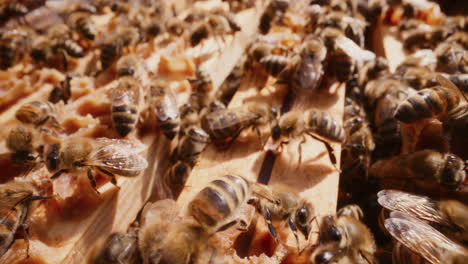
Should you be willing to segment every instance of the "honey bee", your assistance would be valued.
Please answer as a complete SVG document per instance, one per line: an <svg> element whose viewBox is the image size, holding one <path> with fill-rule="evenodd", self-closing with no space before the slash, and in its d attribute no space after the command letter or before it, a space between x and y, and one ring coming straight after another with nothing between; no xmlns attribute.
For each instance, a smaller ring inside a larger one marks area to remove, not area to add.
<svg viewBox="0 0 468 264"><path fill-rule="evenodd" d="M98 242L96 246L94 247L87 263L94 264L106 264L110 263L119 264L136 264L141 262L138 249L138 239L137 234L134 230L133 232L123 233L114 233L112 234L104 240Z"/></svg>
<svg viewBox="0 0 468 264"><path fill-rule="evenodd" d="M442 228L442 232L459 241L468 241L468 227L467 223L468 213L468 207L464 204L456 200L434 200L428 197L416 195L396 190L383 190L378 193L378 201L380 205L391 211L397 211L416 217L421 220L440 225Z"/></svg>
<svg viewBox="0 0 468 264"><path fill-rule="evenodd" d="M34 135L33 131L29 128L25 126L20 125L11 129L7 137L6 141L6 145L8 149L11 153L11 162L18 164L28 164L34 161L37 158L34 154L35 148Z"/></svg>
<svg viewBox="0 0 468 264"><path fill-rule="evenodd" d="M326 243L328 244L319 245L313 252L310 258L310 263L313 264L371 264L375 263L373 259L370 260L365 258L359 251L353 250L345 250L340 248L338 242Z"/></svg>
<svg viewBox="0 0 468 264"><path fill-rule="evenodd" d="M28 12L28 7L23 4L18 2L12 1L5 1L0 4L0 23L2 24L8 21L8 20L12 18L26 15Z"/></svg>
<svg viewBox="0 0 468 264"><path fill-rule="evenodd" d="M407 180L412 179L421 179L434 180L443 186L449 189L457 189L464 181L466 177L466 170L464 161L452 153L442 153L432 150L426 149L407 154L402 154L386 160L382 160L378 161L371 166L369 173L379 178L386 178Z"/></svg>
<svg viewBox="0 0 468 264"><path fill-rule="evenodd" d="M109 177L112 184L117 185L115 175L130 177L134 177L140 174L140 172L147 168L148 164L145 158L138 153L145 149L144 145L136 141L116 139L100 138L93 139L81 137L65 139L61 143L48 145L44 154L44 158L46 166L49 172L54 172L50 179L55 179L63 173L81 171L85 170L93 188L97 191L94 176L96 170L103 173Z"/></svg>
<svg viewBox="0 0 468 264"><path fill-rule="evenodd" d="M26 183L14 182L9 182L0 185L0 197L2 202L0 204L0 226L2 231L0 233L0 256L3 256L14 242L16 233L22 228L26 228L26 223L30 204L36 200L46 199L47 197L38 196L34 194L34 189L32 185Z"/></svg>
<svg viewBox="0 0 468 264"><path fill-rule="evenodd" d="M71 97L71 82L74 77L72 74L66 74L65 79L60 82L59 85L54 87L49 95L48 101L52 103L52 104L56 104L60 101L62 100L65 104L67 104Z"/></svg>
<svg viewBox="0 0 468 264"><path fill-rule="evenodd" d="M423 118L436 118L443 119L448 115L452 109L456 109L459 105L468 103L462 92L451 82L441 75L437 75L436 78L440 85L433 87L420 90L415 94L407 98L406 100L399 104L394 114L395 118L404 123L412 123Z"/></svg>
<svg viewBox="0 0 468 264"><path fill-rule="evenodd" d="M447 263L451 264L460 263L466 263L468 260L468 250L462 246L454 242L432 227L417 219L398 212L394 212L389 219L385 220L385 226L391 235L402 244L423 257L430 263Z"/></svg>
<svg viewBox="0 0 468 264"><path fill-rule="evenodd" d="M351 205L347 205L341 208L337 211L337 217L345 216L349 216L353 217L358 220L362 220L364 216L364 214L362 210L359 205L355 204L349 204Z"/></svg>
<svg viewBox="0 0 468 264"><path fill-rule="evenodd" d="M73 12L69 15L67 19L67 23L70 27L74 28L84 37L89 40L94 40L97 34L94 24L90 18L90 14L89 12L77 11L78 12Z"/></svg>
<svg viewBox="0 0 468 264"><path fill-rule="evenodd" d="M438 45L435 49L435 53L437 57L437 70L440 71L450 73L457 73L459 72L464 73L468 73L468 56L466 53L466 48L459 44L455 42L445 42Z"/></svg>
<svg viewBox="0 0 468 264"><path fill-rule="evenodd" d="M234 95L240 86L241 82L243 76L245 71L243 65L246 59L242 58L236 64L231 72L226 78L219 88L216 92L215 97L216 98L226 105L228 105Z"/></svg>
<svg viewBox="0 0 468 264"><path fill-rule="evenodd" d="M139 116L140 90L141 89L139 81L130 76L126 76L119 78L117 86L110 91L111 109L111 114L113 125L117 133L122 137L127 136L130 132L134 130L137 124Z"/></svg>
<svg viewBox="0 0 468 264"><path fill-rule="evenodd" d="M358 46L355 42L348 38L338 29L327 27L320 34L329 53L330 53L329 58L330 59L329 68L340 82L345 82L353 78L356 73L358 67L360 67L367 61L375 60L375 54Z"/></svg>
<svg viewBox="0 0 468 264"><path fill-rule="evenodd" d="M271 25L273 21L276 17L282 17L289 7L289 1L281 0L274 0L269 3L269 4L260 18L259 29L262 34L266 34L270 31Z"/></svg>
<svg viewBox="0 0 468 264"><path fill-rule="evenodd" d="M305 141L305 134L323 143L327 149L330 160L334 166L337 163L333 148L331 146L327 141L338 142L342 143L345 139L345 133L342 126L326 112L310 109L304 113L293 111L287 113L280 117L277 126L272 128L278 132L272 131L272 140L277 141L282 137L289 137L287 138L302 136L302 141L298 144L299 164L301 163L302 155L302 145ZM289 141L283 141L280 145L287 143Z"/></svg>
<svg viewBox="0 0 468 264"><path fill-rule="evenodd" d="M117 62L116 66L117 74L119 77L126 76L135 76L139 71L140 65L138 56L134 54L129 54L122 56Z"/></svg>
<svg viewBox="0 0 468 264"><path fill-rule="evenodd" d="M208 263L201 260L210 247L208 240L210 234L197 222L186 216L181 216L179 205L173 200L168 199L164 200L160 200L152 204L150 203L145 206L142 212L142 225L138 237L139 248L143 259L143 263L170 263L177 264L200 263Z"/></svg>
<svg viewBox="0 0 468 264"><path fill-rule="evenodd" d="M278 237L273 222L280 221L285 221L295 237L297 246L298 253L302 253L301 252L297 231L303 234L306 240L307 240L312 228L312 222L316 219L314 213L314 208L312 204L304 199L300 198L293 190L284 185L276 185L271 187L258 184L253 186L252 187L252 198L249 199L248 203L254 206L257 210L265 219L268 225L269 230L274 239L278 241Z"/></svg>
<svg viewBox="0 0 468 264"><path fill-rule="evenodd" d="M12 30L7 30L1 34L0 43L0 68L4 70L18 63L23 59L24 55L28 53L31 48L32 42L31 37L34 36L32 31L25 28L20 28Z"/></svg>
<svg viewBox="0 0 468 264"><path fill-rule="evenodd" d="M316 90L319 86L323 76L324 72L322 66L327 54L327 51L324 45L320 39L312 38L305 42L303 47L300 53L300 60L294 68L291 79L292 83L293 91L297 94L302 95L305 91L312 92Z"/></svg>
<svg viewBox="0 0 468 264"><path fill-rule="evenodd" d="M64 24L56 24L48 29L47 34L48 40L52 51L58 51L62 50L66 52L70 56L74 57L79 58L84 56L84 51L82 47L78 43L72 39L71 32L68 26Z"/></svg>
<svg viewBox="0 0 468 264"><path fill-rule="evenodd" d="M300 61L300 57L297 56L290 57L282 55L270 54L266 55L259 60L260 64L267 73L272 76L280 79L283 75L287 75L289 69L290 69Z"/></svg>
<svg viewBox="0 0 468 264"><path fill-rule="evenodd" d="M150 86L151 98L151 104L155 115L158 121L159 126L162 131L167 138L171 140L178 134L180 122L179 110L177 104L175 96L172 92L167 82L160 80L153 80Z"/></svg>
<svg viewBox="0 0 468 264"><path fill-rule="evenodd" d="M130 45L134 45L139 42L141 37L137 29L133 27L120 26L115 33L111 35L101 44L100 49L100 59L102 71L106 69L110 66L121 56L123 52L123 48Z"/></svg>
<svg viewBox="0 0 468 264"><path fill-rule="evenodd" d="M192 166L193 166L195 162L197 157L205 148L210 139L208 134L202 129L196 126L192 126L186 130L186 131L180 139L176 149L176 155L178 159L187 162Z"/></svg>
<svg viewBox="0 0 468 264"><path fill-rule="evenodd" d="M49 102L37 101L33 101L28 103L24 104L16 111L15 115L16 119L25 124L31 124L37 127L42 126L49 123L53 127L59 127L58 116L58 111L57 106Z"/></svg>
<svg viewBox="0 0 468 264"><path fill-rule="evenodd" d="M192 89L191 94L189 99L189 103L199 112L203 108L208 105L208 101L212 99L210 93L213 89L213 84L211 76L204 70L198 68L196 72L196 78L189 80Z"/></svg>
<svg viewBox="0 0 468 264"><path fill-rule="evenodd" d="M438 84L435 80L436 75L430 70L425 67L419 67L415 66L413 67L407 67L403 73L402 74L402 80L408 84L408 85L417 90L420 90L424 88L433 86Z"/></svg>
<svg viewBox="0 0 468 264"><path fill-rule="evenodd" d="M220 35L230 33L234 33L241 30L240 26L237 23L234 18L228 13L222 11L220 12L214 12L207 15L204 19L194 26L194 30L190 33L190 42L192 46L196 46L203 40L212 36Z"/></svg>
<svg viewBox="0 0 468 264"><path fill-rule="evenodd" d="M337 243L338 248L348 251L353 251L357 252L369 263L374 263L374 255L376 251L376 245L372 234L368 228L360 221L353 216L346 216L328 216L324 217L320 226L319 237L320 244Z"/></svg>
<svg viewBox="0 0 468 264"><path fill-rule="evenodd" d="M201 122L202 128L209 134L211 139L216 142L223 141L229 139L227 146L229 147L244 129L251 127L255 129L262 145L263 145L260 131L257 127L270 121L271 122L276 115L276 109L272 108L265 103L251 102L242 107L230 109L224 109L212 112L202 117Z"/></svg>

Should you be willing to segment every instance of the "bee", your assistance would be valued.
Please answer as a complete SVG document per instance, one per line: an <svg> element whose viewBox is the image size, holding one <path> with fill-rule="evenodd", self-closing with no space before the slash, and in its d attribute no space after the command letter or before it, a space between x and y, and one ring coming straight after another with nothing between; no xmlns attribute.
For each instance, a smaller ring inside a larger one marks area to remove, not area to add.
<svg viewBox="0 0 468 264"><path fill-rule="evenodd" d="M5 1L0 4L0 23L4 23L8 21L8 20L12 18L26 15L28 12L28 8L24 4L13 1Z"/></svg>
<svg viewBox="0 0 468 264"><path fill-rule="evenodd" d="M314 208L312 204L304 199L300 198L293 190L284 185L276 185L271 187L258 184L252 187L253 193L252 198L247 202L254 206L257 210L266 220L270 233L275 240L278 240L278 237L273 222L278 221L286 221L288 226L292 231L296 241L297 248L299 255L301 252L298 234L297 235L298 230L305 238L307 240L312 228L312 222L316 219L314 213Z"/></svg>
<svg viewBox="0 0 468 264"><path fill-rule="evenodd" d="M94 24L90 18L90 14L89 12L77 11L78 12L73 12L69 15L67 19L67 23L70 27L74 28L85 38L89 40L94 40L97 34Z"/></svg>
<svg viewBox="0 0 468 264"><path fill-rule="evenodd" d="M202 127L210 136L211 140L217 142L228 140L227 146L228 148L245 128L252 127L255 129L262 145L263 145L261 134L258 126L272 121L275 116L276 118L276 109L272 108L264 103L251 102L242 107L230 109L224 109L212 112L202 117L201 122Z"/></svg>
<svg viewBox="0 0 468 264"><path fill-rule="evenodd" d="M230 74L229 74L216 92L215 97L216 98L226 105L228 105L234 95L237 91L240 86L241 82L243 76L245 71L243 65L246 59L242 58L238 62L234 67Z"/></svg>
<svg viewBox="0 0 468 264"><path fill-rule="evenodd" d="M18 164L28 164L34 161L37 158L34 154L35 148L34 135L33 131L29 128L23 125L19 125L11 129L6 139L6 145L8 149L11 153L11 159L13 163Z"/></svg>
<svg viewBox="0 0 468 264"><path fill-rule="evenodd" d="M374 263L374 255L376 251L376 245L372 234L368 228L360 221L353 216L327 216L322 219L319 231L319 238L320 244L337 243L338 248L348 251L354 251L359 252L360 255L370 263Z"/></svg>
<svg viewBox="0 0 468 264"><path fill-rule="evenodd" d="M450 81L441 75L437 75L436 78L441 85L420 90L415 94L409 97L404 102L400 103L395 111L394 115L396 119L404 123L412 123L424 118L438 118L442 119L446 117L452 109L456 109L459 105L468 103L462 92Z"/></svg>
<svg viewBox="0 0 468 264"><path fill-rule="evenodd" d="M342 126L326 112L310 109L304 113L293 111L291 111L281 116L275 128L273 126L272 135L272 140L277 141L282 137L289 137L287 138L302 136L302 141L298 144L299 162L300 165L302 156L302 145L305 141L305 134L323 143L327 149L330 160L334 166L336 163L336 157L333 149L327 141L338 142L342 143L345 139L345 133ZM279 146L289 142L287 141L282 141Z"/></svg>
<svg viewBox="0 0 468 264"><path fill-rule="evenodd" d="M208 134L204 130L200 128L195 126L190 126L186 131L181 137L177 146L176 151L176 155L178 159L187 162L192 166L193 166L198 156L205 148L210 139Z"/></svg>
<svg viewBox="0 0 468 264"><path fill-rule="evenodd" d="M17 64L23 59L24 55L28 53L31 48L32 44L31 36L34 36L33 32L25 28L19 28L12 30L7 30L1 34L0 43L0 68L5 70L12 66Z"/></svg>
<svg viewBox="0 0 468 264"><path fill-rule="evenodd" d="M432 227L417 219L401 213L394 212L389 219L385 220L385 226L391 235L402 244L423 257L430 263L447 263L449 264L464 263L468 262L468 250L462 246L454 242Z"/></svg>
<svg viewBox="0 0 468 264"><path fill-rule="evenodd" d="M466 53L466 48L459 44L455 42L445 42L438 45L435 49L435 53L437 57L437 70L440 71L450 73L457 73L459 72L464 73L468 73L468 56Z"/></svg>
<svg viewBox="0 0 468 264"><path fill-rule="evenodd" d="M189 81L192 89L191 92L189 102L198 112L204 107L208 105L209 100L212 98L210 93L213 89L213 84L211 76L204 70L199 68L196 72L196 78Z"/></svg>
<svg viewBox="0 0 468 264"><path fill-rule="evenodd" d="M388 61L383 57L378 57L374 60L369 61L362 66L358 71L358 82L359 86L365 87L365 86L368 82L368 81L377 79L382 76L389 72L389 70Z"/></svg>
<svg viewBox="0 0 468 264"><path fill-rule="evenodd" d="M453 83L458 87L459 87L462 92L467 93L468 93L468 74L453 74L449 76L449 80Z"/></svg>
<svg viewBox="0 0 468 264"><path fill-rule="evenodd" d="M53 127L59 127L58 116L58 111L57 106L49 102L41 101L33 101L28 103L24 104L16 111L15 115L16 119L25 124L31 124L37 127L42 126L49 123Z"/></svg>
<svg viewBox="0 0 468 264"><path fill-rule="evenodd" d="M131 76L125 76L120 78L119 78L117 86L110 91L111 111L112 122L115 129L119 136L124 137L134 130L137 124L139 116L140 90L140 82Z"/></svg>
<svg viewBox="0 0 468 264"><path fill-rule="evenodd" d="M266 8L263 14L261 15L259 25L259 29L262 34L267 34L271 28L271 24L276 17L282 17L284 13L288 10L289 6L289 1L281 0L272 0Z"/></svg>
<svg viewBox="0 0 468 264"><path fill-rule="evenodd" d="M289 69L290 69L300 61L300 57L298 56L289 57L282 55L270 54L261 58L259 62L265 71L270 75L277 78L281 78L283 75L287 75ZM303 64L307 67L308 65Z"/></svg>
<svg viewBox="0 0 468 264"><path fill-rule="evenodd" d="M148 164L145 158L138 153L145 149L144 145L136 141L117 139L98 138L94 139L79 137L75 137L64 140L57 144L51 144L47 146L44 155L45 164L49 172L53 173L50 179L55 179L64 173L82 171L86 171L89 179L93 188L97 191L96 187L95 174L96 170L107 175L110 179L111 183L117 186L115 175L130 177L134 177L140 174L140 172L147 168Z"/></svg>
<svg viewBox="0 0 468 264"><path fill-rule="evenodd" d="M32 185L26 183L14 182L9 182L0 185L0 197L1 201L0 208L0 225L1 229L0 236L0 257L3 256L14 242L16 233L22 228L26 230L26 223L30 204L36 200L46 199L47 197L38 196L34 194L34 189Z"/></svg>
<svg viewBox="0 0 468 264"><path fill-rule="evenodd" d="M191 32L190 37L190 42L192 46L195 46L205 39L211 36L220 35L228 33L234 33L241 30L239 25L235 22L234 18L223 12L224 13L209 14L204 20L200 22L194 27L195 29Z"/></svg>
<svg viewBox="0 0 468 264"><path fill-rule="evenodd" d="M134 54L129 54L122 56L117 62L116 66L117 74L119 77L126 76L135 76L139 71L140 65L138 56Z"/></svg>
<svg viewBox="0 0 468 264"><path fill-rule="evenodd" d="M120 58L123 52L123 48L127 46L134 45L139 42L141 37L137 29L133 27L120 26L114 34L110 35L108 39L103 42L100 47L100 59L102 71L106 69L114 63L119 58Z"/></svg>
<svg viewBox="0 0 468 264"><path fill-rule="evenodd" d="M180 122L179 110L177 104L175 96L172 92L170 87L168 83L164 81L160 80L153 80L150 85L151 99L151 104L155 115L159 123L159 127L163 132L166 137L171 140L178 134Z"/></svg>
<svg viewBox="0 0 468 264"><path fill-rule="evenodd" d="M56 24L49 28L47 32L48 40L52 51L58 51L62 50L65 51L67 55L77 58L84 57L84 49L75 41L72 38L70 30L68 26L64 24Z"/></svg>
<svg viewBox="0 0 468 264"><path fill-rule="evenodd" d="M291 80L292 82L293 90L296 94L301 95L303 94L304 90L314 92L319 86L321 81L324 73L322 66L327 54L327 51L325 46L320 39L312 38L305 42L303 47L300 53L300 60L294 68Z"/></svg>
<svg viewBox="0 0 468 264"><path fill-rule="evenodd" d="M71 97L71 81L73 80L74 76L73 74L66 74L65 79L60 82L59 85L54 87L49 95L48 101L52 103L52 104L56 104L60 101L62 100L65 104L67 104Z"/></svg>
<svg viewBox="0 0 468 264"><path fill-rule="evenodd" d="M369 173L379 178L386 178L407 180L412 179L431 179L436 181L443 186L452 190L457 189L464 181L466 177L466 173L465 162L457 156L451 153L442 153L432 150L426 149L407 154L402 154L386 160L379 160L371 166Z"/></svg>
<svg viewBox="0 0 468 264"><path fill-rule="evenodd" d="M362 220L364 218L364 214L362 210L359 205L355 204L351 204L340 208L337 212L337 217L348 216L354 217L354 218L358 220Z"/></svg>
<svg viewBox="0 0 468 264"><path fill-rule="evenodd" d="M420 90L424 88L433 86L438 84L435 80L436 75L432 71L425 67L420 67L415 66L411 67L407 67L402 75L402 80L406 83L413 88L417 90Z"/></svg>
<svg viewBox="0 0 468 264"><path fill-rule="evenodd" d="M138 237L139 248L143 259L143 263L170 263L177 264L200 263L209 263L206 261L201 260L208 251L215 249L207 242L210 235L198 222L187 216L181 216L179 205L173 200L168 199L164 200L160 200L152 204L150 203L145 206L142 212L142 225Z"/></svg>
<svg viewBox="0 0 468 264"><path fill-rule="evenodd" d="M453 238L459 241L468 241L468 206L456 200L443 200L437 201L425 196L416 195L396 190L383 190L378 193L378 201L380 205L391 211L397 211L416 217L421 220L441 226L443 232Z"/></svg>
<svg viewBox="0 0 468 264"><path fill-rule="evenodd" d="M122 233L114 233L112 234L104 240L98 242L96 246L94 247L87 263L94 264L106 264L110 263L119 264L133 264L140 263L140 258L138 248L138 241L137 232L133 231L134 232Z"/></svg>
<svg viewBox="0 0 468 264"><path fill-rule="evenodd" d="M349 250L341 249L338 243L334 242L321 245L315 248L310 258L310 263L313 264L371 264L375 263L372 258L371 260L365 258L359 251L353 250Z"/></svg>
<svg viewBox="0 0 468 264"><path fill-rule="evenodd" d="M345 36L340 30L334 28L326 27L320 34L329 53L329 58L330 62L328 66L329 70L334 73L335 77L341 82L345 82L353 78L356 73L358 67L360 67L367 61L375 60L376 57L374 53L363 49L350 39Z"/></svg>

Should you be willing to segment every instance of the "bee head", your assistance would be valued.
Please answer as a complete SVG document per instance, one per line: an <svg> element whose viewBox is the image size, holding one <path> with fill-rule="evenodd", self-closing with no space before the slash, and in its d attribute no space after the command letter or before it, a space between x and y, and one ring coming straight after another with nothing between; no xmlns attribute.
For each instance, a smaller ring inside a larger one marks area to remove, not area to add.
<svg viewBox="0 0 468 264"><path fill-rule="evenodd" d="M467 172L466 161L464 163L461 159L454 155L447 155L444 168L443 167L442 175L440 180L442 185L449 189L456 189L459 185L465 181Z"/></svg>
<svg viewBox="0 0 468 264"><path fill-rule="evenodd" d="M313 214L313 210L312 205L308 203L304 203L301 207L296 210L295 215L295 223L297 226L299 230L304 236L307 240L309 234L311 230L311 226L312 222L315 218Z"/></svg>

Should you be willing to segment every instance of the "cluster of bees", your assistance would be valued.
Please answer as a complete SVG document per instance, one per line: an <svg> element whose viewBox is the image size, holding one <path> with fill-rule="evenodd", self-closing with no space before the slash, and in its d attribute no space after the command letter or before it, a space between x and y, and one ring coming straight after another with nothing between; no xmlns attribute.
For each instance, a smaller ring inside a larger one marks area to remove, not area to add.
<svg viewBox="0 0 468 264"><path fill-rule="evenodd" d="M16 124L9 132L5 142L12 163L34 170L45 166L52 181L65 173L85 172L93 189L99 194L96 175L104 175L118 188L116 176L137 177L150 165L143 154L146 148L135 135L139 131L141 119L149 117L164 137L175 145L169 158L170 166L162 180L171 198L147 204L134 224L124 233L115 233L96 244L87 262L95 263L234 263L213 242L214 235L229 229L247 231L251 223L239 213L243 207L251 207L265 222L272 239L282 244L279 228L292 233L296 244L287 263L341 264L404 263L464 263L468 262L467 238L468 207L457 199L464 199L468 153L461 146L468 127L467 76L468 67L466 17L449 17L441 21L415 1L373 1L313 0L307 3L279 0L270 0L260 18L257 37L219 89L215 91L210 75L200 66L188 81L191 87L187 102L180 104L170 81L162 76L154 76L139 53L138 47L152 42L169 43L182 38L190 47L201 46L209 38L223 38L242 30L233 13L221 8L206 10L194 9L180 16L166 1L128 1L97 0L78 2L54 12L55 22L43 27L28 24L28 14L47 3L6 2L0 6L0 23L6 24L0 35L0 68L8 70L26 62L38 68L54 68L66 76L49 94L48 100L26 102L15 112ZM241 175L220 175L195 194L184 209L176 201L199 157L209 143L228 149L248 127L256 131L261 147L278 155L290 140L300 138L298 167L302 161L302 145L309 136L325 145L331 165L340 171L339 210L333 215L323 216L316 214L313 204L286 186L278 185L271 186L249 181ZM95 78L109 74L116 83L108 92L111 125L115 138L99 137L65 136L62 132L63 107L71 101L78 62L86 57L91 58L83 74ZM249 102L240 107L226 108L248 71L273 80L275 85L286 87L294 103L322 92L335 81L346 86L345 111L343 121L335 119L330 113L317 109L289 110L286 101L281 110L269 103ZM27 181L12 181L0 185L0 228L0 257L7 252L21 229L26 227L29 207L33 201L55 199L52 190L40 190ZM395 24L406 52L411 53L394 69L390 69L387 60L366 49L371 45L366 37L377 23ZM94 18L110 14L113 18L110 33L104 32ZM254 1L229 1L230 9L238 11L255 5ZM332 143L343 146L339 165ZM269 143L265 142L262 127L269 127ZM289 30L287 34L277 34L281 28ZM318 233L318 241L312 242L313 233Z"/></svg>

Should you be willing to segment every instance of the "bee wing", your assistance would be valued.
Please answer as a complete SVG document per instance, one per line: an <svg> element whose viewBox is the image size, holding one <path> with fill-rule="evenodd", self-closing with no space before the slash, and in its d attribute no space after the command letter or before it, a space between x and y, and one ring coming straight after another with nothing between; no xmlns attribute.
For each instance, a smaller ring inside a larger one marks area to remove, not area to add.
<svg viewBox="0 0 468 264"><path fill-rule="evenodd" d="M86 164L91 166L95 166L117 170L124 171L129 171L142 170L148 168L148 163L145 158L138 153L145 149L145 145L136 141L117 139L99 138L95 140L96 146L94 151L90 153L89 158Z"/></svg>
<svg viewBox="0 0 468 264"><path fill-rule="evenodd" d="M303 59L299 65L297 72L299 74L298 79L299 82L301 86L311 90L313 92L318 85L322 74L322 65L320 62L311 60L312 59Z"/></svg>
<svg viewBox="0 0 468 264"><path fill-rule="evenodd" d="M399 214L394 217L385 220L385 226L392 236L404 245L414 251L418 253L431 263L435 264L442 263L446 263L446 252L459 252L460 254L464 254L464 249L432 227L416 219Z"/></svg>
<svg viewBox="0 0 468 264"><path fill-rule="evenodd" d="M457 93L459 97L464 99L466 103L468 100L465 96L455 84L451 81L445 77L439 74L436 77L437 82L444 87L449 89L452 90Z"/></svg>
<svg viewBox="0 0 468 264"><path fill-rule="evenodd" d="M398 211L418 218L425 221L433 222L441 224L450 225L447 219L443 218L440 214L437 209L437 203L433 200L428 197L410 194L405 192L394 190L383 190L378 193L378 201L380 205L392 211Z"/></svg>
<svg viewBox="0 0 468 264"><path fill-rule="evenodd" d="M336 41L336 44L338 48L340 48L348 55L362 63L366 61L370 61L375 59L376 57L375 53L372 52L361 48L355 42L348 38L344 36L340 36Z"/></svg>

